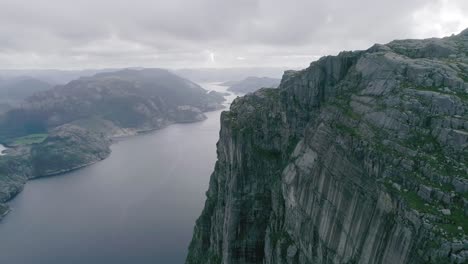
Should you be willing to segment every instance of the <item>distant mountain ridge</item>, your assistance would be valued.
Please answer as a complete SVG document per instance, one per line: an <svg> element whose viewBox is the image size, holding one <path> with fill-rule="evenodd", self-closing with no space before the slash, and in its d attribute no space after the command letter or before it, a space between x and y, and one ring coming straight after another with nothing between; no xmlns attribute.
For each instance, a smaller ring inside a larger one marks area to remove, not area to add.
<svg viewBox="0 0 468 264"><path fill-rule="evenodd" d="M279 85L281 80L279 79L267 77L260 77L250 76L240 81L230 81L222 83L221 85L230 87L227 89L232 92L244 94L253 92L262 88L277 88Z"/></svg>
<svg viewBox="0 0 468 264"><path fill-rule="evenodd" d="M26 76L49 83L55 85L65 84L69 82L85 76L92 76L98 73L105 72L113 72L118 71L123 69L121 68L110 68L106 69L96 69L74 70L67 70L45 69L0 69L0 79L9 79L21 77Z"/></svg>
<svg viewBox="0 0 468 264"><path fill-rule="evenodd" d="M220 82L228 80L240 80L250 76L265 76L275 78L280 78L285 70L291 70L290 68L280 67L239 67L235 68L193 68L171 69L170 71L175 74L184 78L197 82ZM135 67L130 68L117 68L95 69L71 70L43 69L26 69L22 70L8 69L0 69L0 79L9 79L24 76L28 76L55 85L62 85L82 77L89 77L99 73L108 72L116 72L124 69L139 70L145 68Z"/></svg>
<svg viewBox="0 0 468 264"><path fill-rule="evenodd" d="M242 80L250 76L264 76L272 78L280 78L285 70L291 70L290 68L280 67L241 67L237 68L197 68L177 69L171 70L178 75L191 80L199 82L223 82L231 80Z"/></svg>
<svg viewBox="0 0 468 264"><path fill-rule="evenodd" d="M17 77L4 79L0 79L0 103L16 104L20 102L33 94L38 92L47 90L53 87L51 84L38 79L26 76Z"/></svg>
<svg viewBox="0 0 468 264"><path fill-rule="evenodd" d="M28 98L22 106L9 111L0 119L0 127L5 127L0 133L0 138L16 137L34 133L42 133L51 128L82 119L98 118L112 122L117 127L137 131L157 129L173 122L187 122L200 120L204 118L202 112L216 109L221 107L220 103L224 100L221 94L209 93L198 85L188 80L179 77L166 70L158 69L127 70L106 73L100 73L90 77L84 77L46 91L39 92Z"/></svg>

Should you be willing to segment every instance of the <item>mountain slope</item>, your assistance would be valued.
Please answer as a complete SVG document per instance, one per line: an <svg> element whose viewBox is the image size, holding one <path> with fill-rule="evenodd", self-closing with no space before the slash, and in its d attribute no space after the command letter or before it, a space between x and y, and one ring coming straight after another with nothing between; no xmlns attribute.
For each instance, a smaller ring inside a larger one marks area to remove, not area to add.
<svg viewBox="0 0 468 264"><path fill-rule="evenodd" d="M234 101L229 112L223 112L221 120L222 126L217 150L218 160L211 178L205 207L196 224L186 263L399 263L466 263L468 254L467 196L468 186L468 29L458 35L441 39L395 41L385 45L376 45L365 51L343 52L336 56L323 57L305 70L285 73L278 89L263 89Z"/></svg>
<svg viewBox="0 0 468 264"><path fill-rule="evenodd" d="M0 138L16 137L34 133L43 133L52 128L68 123L85 119L99 119L110 122L115 126L119 128L137 132L159 128L174 122L186 122L197 121L205 118L202 112L217 109L224 99L221 95L214 93L207 94L206 90L194 83L161 69L146 69L142 70L123 70L115 72L97 74L91 77L85 77L71 82L63 86L58 86L51 90L38 93L28 98L22 107L11 110L0 118L0 127L4 128L0 133Z"/></svg>
<svg viewBox="0 0 468 264"><path fill-rule="evenodd" d="M38 93L28 98L25 104L0 115L0 142L10 147L7 151L7 155L0 156L0 220L9 208L4 204L22 190L27 180L34 178L59 174L86 166L106 158L110 153L110 147L113 137L138 133L161 128L171 123L194 122L206 118L203 112L220 108L224 99L219 93L207 91L194 83L163 70L157 69L147 69L143 70L126 70L110 73L103 73L73 81L63 86L58 86L50 90Z"/></svg>

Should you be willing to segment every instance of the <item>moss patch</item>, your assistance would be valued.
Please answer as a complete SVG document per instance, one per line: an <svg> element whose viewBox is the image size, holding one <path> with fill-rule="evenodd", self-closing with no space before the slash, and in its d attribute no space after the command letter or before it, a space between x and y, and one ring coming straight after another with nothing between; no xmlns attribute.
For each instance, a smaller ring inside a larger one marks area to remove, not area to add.
<svg viewBox="0 0 468 264"><path fill-rule="evenodd" d="M407 191L409 192L400 192L400 194L407 202L410 207L420 212L425 213L437 214L438 212L437 208L434 206L430 204L428 204L418 196L416 192L412 191Z"/></svg>
<svg viewBox="0 0 468 264"><path fill-rule="evenodd" d="M353 137L359 138L360 136L359 132L355 129L348 126L346 126L342 124L339 123L335 125L335 129L336 129L342 134L347 134L352 136Z"/></svg>
<svg viewBox="0 0 468 264"><path fill-rule="evenodd" d="M28 145L41 143L47 138L48 134L33 134L25 136L16 138L15 138L8 140L7 144L10 146L15 146Z"/></svg>

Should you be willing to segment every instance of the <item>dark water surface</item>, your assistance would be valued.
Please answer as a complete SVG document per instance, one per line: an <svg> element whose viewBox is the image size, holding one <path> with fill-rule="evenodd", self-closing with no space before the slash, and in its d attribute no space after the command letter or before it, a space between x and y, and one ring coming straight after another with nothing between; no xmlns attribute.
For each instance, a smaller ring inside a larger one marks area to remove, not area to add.
<svg viewBox="0 0 468 264"><path fill-rule="evenodd" d="M144 264L148 263L161 264L183 263L192 234L194 224L203 207L210 175L213 170L216 159L216 143L218 139L220 111L207 113L208 119L202 122L187 124L177 124L149 134L124 139L112 145L112 153L109 158L89 167L64 175L30 181L26 186L23 192L9 203L13 210L0 224L0 263L23 264L70 264L81 263L92 264L129 263ZM214 85L202 85L208 89L221 89Z"/></svg>

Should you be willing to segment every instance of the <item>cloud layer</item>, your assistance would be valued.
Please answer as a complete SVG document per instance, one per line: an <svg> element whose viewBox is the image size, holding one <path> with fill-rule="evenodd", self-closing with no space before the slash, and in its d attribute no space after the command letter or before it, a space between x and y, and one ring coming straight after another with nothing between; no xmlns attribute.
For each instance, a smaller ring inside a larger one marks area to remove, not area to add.
<svg viewBox="0 0 468 264"><path fill-rule="evenodd" d="M116 0L0 0L0 68L54 68L71 69L133 66L182 68L187 67L223 67L268 66L304 67L322 55L335 54L342 50L364 49L375 43L384 43L395 39L408 38L439 37L457 33L468 26L468 0L395 0L391 1L359 0L348 1L280 0Z"/></svg>

